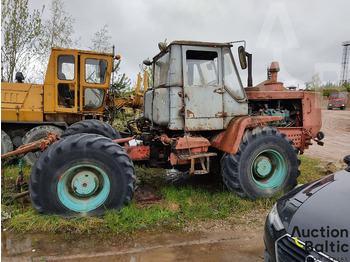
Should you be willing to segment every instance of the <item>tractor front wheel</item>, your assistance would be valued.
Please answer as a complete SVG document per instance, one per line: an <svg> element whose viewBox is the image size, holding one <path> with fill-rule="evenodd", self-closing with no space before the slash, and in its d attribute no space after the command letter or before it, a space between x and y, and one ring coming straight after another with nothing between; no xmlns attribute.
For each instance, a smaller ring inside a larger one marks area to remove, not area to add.
<svg viewBox="0 0 350 262"><path fill-rule="evenodd" d="M239 195L253 198L274 196L285 190L293 188L297 183L297 178L300 174L299 167L300 162L297 157L297 150L291 141L287 138L285 134L281 133L277 130L269 127L258 127L251 130L247 130L244 135L238 151L235 155L229 154L225 154L221 160L221 164L223 180L227 187L232 191L236 191Z"/></svg>
<svg viewBox="0 0 350 262"><path fill-rule="evenodd" d="M130 202L134 194L136 177L133 164L127 153L116 143L110 139L99 135L91 134L78 134L60 140L45 150L36 163L32 171L30 182L30 191L32 203L36 210L40 213L55 213L64 216L91 216L103 214L106 210L113 209L120 210L122 207Z"/></svg>

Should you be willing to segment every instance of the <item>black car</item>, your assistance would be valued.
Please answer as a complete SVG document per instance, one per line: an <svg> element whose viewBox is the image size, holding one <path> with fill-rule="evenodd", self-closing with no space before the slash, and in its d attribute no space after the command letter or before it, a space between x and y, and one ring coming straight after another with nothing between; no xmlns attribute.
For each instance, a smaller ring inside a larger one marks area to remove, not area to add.
<svg viewBox="0 0 350 262"><path fill-rule="evenodd" d="M266 220L264 232L264 240L266 249L264 256L265 262L290 262L299 261L303 262L322 261L350 261L350 154L343 159L349 165L346 169L301 186L288 193L278 200L270 212Z"/></svg>

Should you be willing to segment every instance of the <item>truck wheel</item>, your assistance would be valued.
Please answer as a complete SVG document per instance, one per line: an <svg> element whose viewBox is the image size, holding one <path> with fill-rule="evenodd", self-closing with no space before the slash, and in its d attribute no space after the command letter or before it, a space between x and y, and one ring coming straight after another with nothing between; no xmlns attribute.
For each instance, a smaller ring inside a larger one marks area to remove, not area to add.
<svg viewBox="0 0 350 262"><path fill-rule="evenodd" d="M111 140L102 136L93 134L78 134L60 140L45 150L36 163L32 171L30 181L30 190L31 200L34 207L39 213L55 213L64 216L89 216L100 215L109 209L113 209L120 210L122 207L130 202L134 194L136 177L134 166L128 154L118 144Z"/></svg>
<svg viewBox="0 0 350 262"><path fill-rule="evenodd" d="M1 131L1 154L5 154L9 152L13 151L13 145L11 140L8 134L2 130Z"/></svg>
<svg viewBox="0 0 350 262"><path fill-rule="evenodd" d="M62 134L63 130L55 126L47 125L40 125L42 126L37 126L29 130L24 136L22 140L23 145L42 139L47 137L47 132L54 132L58 135L60 136ZM41 150L39 150L35 152L30 152L26 154L23 158L26 163L32 166L34 166L35 162L37 161L41 154Z"/></svg>
<svg viewBox="0 0 350 262"><path fill-rule="evenodd" d="M293 188L297 183L297 178L300 174L299 167L300 161L297 157L297 150L293 145L292 141L287 138L285 134L281 133L277 130L269 127L259 127L252 130L247 130L244 135L238 151L235 155L229 154L225 154L221 161L221 170L224 182L230 191L235 191L240 195L252 198L261 197L268 197L276 195L284 190Z"/></svg>
<svg viewBox="0 0 350 262"><path fill-rule="evenodd" d="M98 134L108 138L113 139L112 140L121 138L121 137L118 131L112 126L102 121L94 119L90 119L88 120L84 120L73 124L66 129L62 135L62 137L65 137L76 134L85 133Z"/></svg>

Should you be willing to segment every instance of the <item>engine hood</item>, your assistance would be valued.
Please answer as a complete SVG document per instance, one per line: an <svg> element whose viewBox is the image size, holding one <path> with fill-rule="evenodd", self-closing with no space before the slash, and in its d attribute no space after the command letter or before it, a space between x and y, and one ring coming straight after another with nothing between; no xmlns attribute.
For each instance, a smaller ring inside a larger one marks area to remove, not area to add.
<svg viewBox="0 0 350 262"><path fill-rule="evenodd" d="M311 183L305 185L292 191L277 202L277 207L279 215L287 233L301 241L305 242L311 242L313 247L317 246L321 252L335 258L342 256L348 257L350 253L350 173L344 170L330 175Z"/></svg>

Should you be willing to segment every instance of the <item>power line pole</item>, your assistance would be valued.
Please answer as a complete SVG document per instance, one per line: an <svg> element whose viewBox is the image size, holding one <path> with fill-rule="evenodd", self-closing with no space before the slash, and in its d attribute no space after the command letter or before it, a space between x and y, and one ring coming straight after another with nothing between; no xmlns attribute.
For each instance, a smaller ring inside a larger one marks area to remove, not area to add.
<svg viewBox="0 0 350 262"><path fill-rule="evenodd" d="M342 46L344 46L343 51L341 68L340 81L340 86L344 85L347 81L348 80L347 76L348 72L348 68L350 49L350 41L346 41L342 43Z"/></svg>

